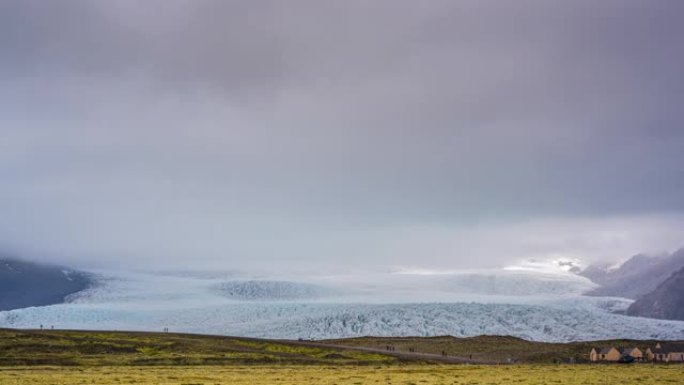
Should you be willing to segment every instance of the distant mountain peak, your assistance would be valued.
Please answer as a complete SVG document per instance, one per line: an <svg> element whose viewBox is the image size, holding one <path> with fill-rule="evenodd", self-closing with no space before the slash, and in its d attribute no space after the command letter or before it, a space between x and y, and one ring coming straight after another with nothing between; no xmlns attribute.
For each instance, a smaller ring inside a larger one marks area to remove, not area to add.
<svg viewBox="0 0 684 385"><path fill-rule="evenodd" d="M627 310L628 315L640 316L654 318L680 320L684 320L684 267L671 275L663 282L656 287L653 291L646 294L633 303Z"/></svg>
<svg viewBox="0 0 684 385"><path fill-rule="evenodd" d="M600 285L600 287L585 294L597 296L615 296L636 299L653 290L674 271L684 268L684 248L671 254L664 256L650 256L643 254L638 254L630 258L616 268L609 268L604 264L590 265L579 274Z"/></svg>

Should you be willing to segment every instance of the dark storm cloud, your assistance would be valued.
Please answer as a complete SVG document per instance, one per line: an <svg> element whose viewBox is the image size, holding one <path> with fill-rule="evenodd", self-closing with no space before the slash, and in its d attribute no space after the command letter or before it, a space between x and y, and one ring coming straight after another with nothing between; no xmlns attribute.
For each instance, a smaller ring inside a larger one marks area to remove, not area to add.
<svg viewBox="0 0 684 385"><path fill-rule="evenodd" d="M0 1L0 197L4 206L0 239L8 250L98 263L120 258L143 261L185 261L188 256L223 266L251 261L318 261L324 266L349 255L383 264L439 264L468 265L469 255L481 253L481 264L496 265L524 256L565 254L596 259L630 252L659 250L678 246L684 200L684 132L681 115L684 92L681 1L644 1L404 2L60 1ZM519 231L550 221L556 233L539 236L558 241L531 245ZM499 250L483 247L491 235L507 240Z"/></svg>

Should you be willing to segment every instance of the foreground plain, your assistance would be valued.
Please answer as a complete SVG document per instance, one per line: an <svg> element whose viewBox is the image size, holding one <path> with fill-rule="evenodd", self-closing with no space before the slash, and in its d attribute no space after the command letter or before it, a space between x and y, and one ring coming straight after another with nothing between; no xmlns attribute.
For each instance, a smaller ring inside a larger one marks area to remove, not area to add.
<svg viewBox="0 0 684 385"><path fill-rule="evenodd" d="M456 385L492 385L515 384L529 385L564 384L594 385L617 384L684 384L684 365L550 364L565 359L586 357L587 348L591 343L553 344L536 343L508 337L478 337L462 339L450 337L416 338L369 338L323 341L290 341L164 333L0 329L0 385L143 384L184 385L251 384L343 384L428 385L433 384ZM519 362L513 365L448 365L444 362L463 362L465 354L473 358L468 362ZM609 342L618 345L651 345L650 341L621 341ZM609 344L602 340L598 345Z"/></svg>
<svg viewBox="0 0 684 385"><path fill-rule="evenodd" d="M482 336L467 338L443 337L372 337L318 341L294 341L167 333L135 332L42 330L0 329L0 366L83 366L154 365L159 366L192 365L311 364L342 365L382 365L411 362L494 364L498 363L541 364L568 362L587 363L590 349L595 346L636 346L643 350L655 345L658 341L619 340L564 343L545 343L528 341L508 336Z"/></svg>
<svg viewBox="0 0 684 385"><path fill-rule="evenodd" d="M221 384L275 384L292 385L296 384L355 385L375 384L416 385L442 384L447 385L493 385L516 384L529 385L566 384L596 385L615 384L628 385L635 384L682 384L684 380L684 365L636 365L628 366L606 365L517 365L487 366L465 365L412 365L369 366L285 365L251 366L131 367L24 367L0 368L0 383L4 385L33 384L37 385L96 384L106 385L113 384L210 385Z"/></svg>

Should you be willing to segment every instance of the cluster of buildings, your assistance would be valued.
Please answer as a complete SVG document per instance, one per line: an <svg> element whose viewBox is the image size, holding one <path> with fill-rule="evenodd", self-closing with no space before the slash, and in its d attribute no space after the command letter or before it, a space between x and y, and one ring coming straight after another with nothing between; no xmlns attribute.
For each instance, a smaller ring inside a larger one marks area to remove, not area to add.
<svg viewBox="0 0 684 385"><path fill-rule="evenodd" d="M678 343L658 343L652 348L649 347L644 350L642 350L637 347L630 347L619 349L615 347L592 348L590 354L590 360L593 362L675 362L684 363L684 344Z"/></svg>

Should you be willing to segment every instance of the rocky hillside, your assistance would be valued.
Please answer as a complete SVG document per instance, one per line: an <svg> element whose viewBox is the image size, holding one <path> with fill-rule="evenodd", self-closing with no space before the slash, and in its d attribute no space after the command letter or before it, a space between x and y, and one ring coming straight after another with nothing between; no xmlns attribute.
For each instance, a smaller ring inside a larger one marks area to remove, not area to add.
<svg viewBox="0 0 684 385"><path fill-rule="evenodd" d="M616 269L609 269L599 266L590 266L579 274L602 286L585 294L595 296L615 296L636 299L655 290L658 285L664 281L675 271L684 268L684 248L680 250L668 256L662 257L652 257L641 255L637 255L631 258Z"/></svg>
<svg viewBox="0 0 684 385"><path fill-rule="evenodd" d="M627 313L628 315L677 320L684 320L684 267L673 274L663 282L654 290L641 297L628 308Z"/></svg>
<svg viewBox="0 0 684 385"><path fill-rule="evenodd" d="M87 274L54 266L41 265L33 263L8 259L0 259L0 311L36 306L43 306L63 302L66 296L85 289L92 283Z"/></svg>

